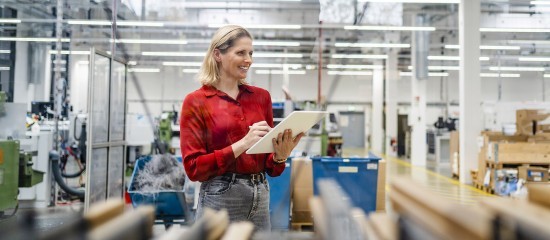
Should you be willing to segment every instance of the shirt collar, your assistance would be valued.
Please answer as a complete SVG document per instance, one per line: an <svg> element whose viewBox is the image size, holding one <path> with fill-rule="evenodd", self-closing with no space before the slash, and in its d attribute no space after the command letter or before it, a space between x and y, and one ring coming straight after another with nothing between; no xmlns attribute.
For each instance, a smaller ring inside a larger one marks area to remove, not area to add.
<svg viewBox="0 0 550 240"><path fill-rule="evenodd" d="M202 88L206 97L210 97L216 95L220 96L224 96L227 95L223 92L216 89L215 87L207 85L203 85ZM252 93L254 92L252 88L249 86L244 84L240 84L242 85L239 85L239 90L242 91L244 91L243 90L247 92Z"/></svg>

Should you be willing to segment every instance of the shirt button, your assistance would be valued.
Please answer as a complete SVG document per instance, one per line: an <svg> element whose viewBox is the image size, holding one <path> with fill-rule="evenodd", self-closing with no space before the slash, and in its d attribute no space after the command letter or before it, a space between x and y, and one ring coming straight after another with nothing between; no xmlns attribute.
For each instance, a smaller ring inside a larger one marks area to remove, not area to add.
<svg viewBox="0 0 550 240"><path fill-rule="evenodd" d="M236 104L239 106L242 104L238 103Z"/></svg>
<svg viewBox="0 0 550 240"><path fill-rule="evenodd" d="M242 118L241 117L241 121L244 121L246 119Z"/></svg>

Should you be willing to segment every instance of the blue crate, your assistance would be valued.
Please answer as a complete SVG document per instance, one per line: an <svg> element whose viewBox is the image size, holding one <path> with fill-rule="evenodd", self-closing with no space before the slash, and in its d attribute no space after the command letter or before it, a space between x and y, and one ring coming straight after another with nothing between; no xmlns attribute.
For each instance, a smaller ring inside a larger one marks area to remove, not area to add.
<svg viewBox="0 0 550 240"><path fill-rule="evenodd" d="M324 178L331 178L337 181L338 183L349 196L354 206L361 208L366 213L376 211L376 200L378 173L378 161L381 159L370 153L368 158L346 158L326 157L312 158L314 187L314 195L319 195L319 190L317 184L317 180Z"/></svg>
<svg viewBox="0 0 550 240"><path fill-rule="evenodd" d="M288 230L290 227L290 206L291 198L290 200L291 188L290 184L291 174L291 159L289 158L285 164L285 169L283 173L277 177L273 177L267 176L268 181L270 186L270 200L269 209L270 213L271 225L273 230Z"/></svg>
<svg viewBox="0 0 550 240"><path fill-rule="evenodd" d="M151 193L152 192L142 192L136 189L134 183L135 178L143 168L147 162L151 161L151 156L146 156L137 160L134 169L129 186L128 191L134 208L143 205L154 205L156 209L156 219L167 221L171 221L179 219L191 220L185 217L190 215L188 214L183 186L181 190L182 191L168 190ZM181 156L176 159L180 162L182 161Z"/></svg>

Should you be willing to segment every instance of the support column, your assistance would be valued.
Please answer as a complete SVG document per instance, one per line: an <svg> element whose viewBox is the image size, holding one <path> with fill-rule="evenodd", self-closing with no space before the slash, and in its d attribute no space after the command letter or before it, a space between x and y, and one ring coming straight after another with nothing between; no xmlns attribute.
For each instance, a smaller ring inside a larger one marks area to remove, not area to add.
<svg viewBox="0 0 550 240"><path fill-rule="evenodd" d="M386 68L385 75L386 75L385 82L385 124L386 128L385 135L385 152L386 156L397 156L397 149L391 146L391 141L393 138L397 146L397 100L398 90L397 81L399 80L398 67L398 57L397 50L389 48L387 52L388 57L386 61L385 70ZM399 34L386 34L386 42L397 42L399 39Z"/></svg>
<svg viewBox="0 0 550 240"><path fill-rule="evenodd" d="M479 51L480 41L479 23L480 15L480 1L461 0L459 8L459 44L460 48L459 52L460 60L459 83L459 102L460 108L459 131L460 138L459 143L460 154L459 169L459 178L461 183L471 183L469 171L477 168L477 138L482 130L481 93Z"/></svg>
<svg viewBox="0 0 550 240"><path fill-rule="evenodd" d="M378 154L383 153L384 138L383 133L383 98L384 74L383 69L373 69L372 96L372 107L371 136L371 143L372 151Z"/></svg>
<svg viewBox="0 0 550 240"><path fill-rule="evenodd" d="M412 64L413 68L411 80L412 95L411 93L411 107L409 117L409 124L411 127L411 164L415 166L425 166L426 164L427 147L426 136L426 83L428 79L427 66L427 54L429 47L429 36L427 32L419 31L413 32L412 45ZM416 15L414 21L417 26L423 26L426 18L424 15Z"/></svg>

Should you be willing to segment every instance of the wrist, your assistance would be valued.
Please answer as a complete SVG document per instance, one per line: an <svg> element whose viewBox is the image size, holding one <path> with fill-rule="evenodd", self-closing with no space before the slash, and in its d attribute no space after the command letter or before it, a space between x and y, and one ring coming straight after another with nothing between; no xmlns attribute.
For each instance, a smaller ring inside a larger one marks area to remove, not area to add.
<svg viewBox="0 0 550 240"><path fill-rule="evenodd" d="M273 161L278 164L280 164L286 162L287 158L288 157L278 157L275 153L273 156Z"/></svg>

